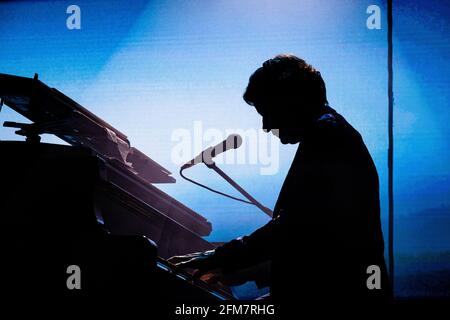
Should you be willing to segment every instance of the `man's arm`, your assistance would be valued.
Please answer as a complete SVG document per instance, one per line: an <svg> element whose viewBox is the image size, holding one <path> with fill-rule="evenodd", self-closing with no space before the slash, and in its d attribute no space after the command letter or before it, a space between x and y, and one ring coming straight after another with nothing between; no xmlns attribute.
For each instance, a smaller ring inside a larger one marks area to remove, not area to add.
<svg viewBox="0 0 450 320"><path fill-rule="evenodd" d="M205 253L199 253L192 256L173 257L168 261L177 262L181 266L200 270L199 274L203 274L211 270L219 268L226 272L233 272L272 259L274 253L282 247L281 242L283 237L289 236L301 243L297 238L302 237L301 233L290 230L289 224L297 224L301 220L305 234L309 234L308 225L312 222L314 226L316 220L324 217L315 217L315 212L325 213L326 204L334 201L329 196L333 194L331 181L336 178L336 173L340 171L340 165L337 134L333 128L326 124L313 137L314 139L303 146L304 151L301 163L297 155L287 178L290 182L284 192L283 213L249 235L231 241L215 249ZM317 234L313 237L319 239L321 235ZM319 206L323 210L317 210Z"/></svg>
<svg viewBox="0 0 450 320"><path fill-rule="evenodd" d="M232 240L213 250L190 255L176 257L172 257L169 261L183 267L197 269L197 277L210 271L216 269L220 269L225 273L232 273L237 271L260 263L271 259L274 253L275 248L280 238L280 234L286 219L287 218L283 215L272 220L249 235Z"/></svg>
<svg viewBox="0 0 450 320"><path fill-rule="evenodd" d="M247 268L249 267L271 259L277 246L286 217L283 215L275 218L249 235L235 239L217 248L214 254L218 264L225 272L234 272L240 269Z"/></svg>

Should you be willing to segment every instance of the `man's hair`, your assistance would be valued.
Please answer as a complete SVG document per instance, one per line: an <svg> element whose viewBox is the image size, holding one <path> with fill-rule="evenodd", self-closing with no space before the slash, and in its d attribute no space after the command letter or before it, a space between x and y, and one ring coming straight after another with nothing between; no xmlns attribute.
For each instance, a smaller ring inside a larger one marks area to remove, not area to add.
<svg viewBox="0 0 450 320"><path fill-rule="evenodd" d="M243 97L247 104L254 106L258 109L264 108L264 105L270 103L282 104L284 102L296 103L308 108L320 107L328 104L325 84L320 73L302 59L290 54L281 54L264 62L262 67L256 70L251 76L247 87ZM257 110L261 113L262 110Z"/></svg>

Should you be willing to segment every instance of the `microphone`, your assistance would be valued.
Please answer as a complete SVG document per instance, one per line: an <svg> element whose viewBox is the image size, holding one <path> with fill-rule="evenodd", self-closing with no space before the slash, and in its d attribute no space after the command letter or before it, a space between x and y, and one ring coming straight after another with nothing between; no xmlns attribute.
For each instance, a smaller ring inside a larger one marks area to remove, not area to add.
<svg viewBox="0 0 450 320"><path fill-rule="evenodd" d="M216 156L228 150L232 149L236 149L240 147L242 143L242 137L237 134L231 134L223 141L216 145L212 147L207 148L194 158L184 164L180 169L183 170L191 167L199 163L204 163L208 165L213 164L212 159Z"/></svg>

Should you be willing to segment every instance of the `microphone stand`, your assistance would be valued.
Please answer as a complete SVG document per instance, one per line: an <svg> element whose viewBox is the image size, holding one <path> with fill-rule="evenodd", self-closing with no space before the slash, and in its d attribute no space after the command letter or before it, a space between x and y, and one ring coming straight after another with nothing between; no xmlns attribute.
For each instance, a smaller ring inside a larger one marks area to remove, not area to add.
<svg viewBox="0 0 450 320"><path fill-rule="evenodd" d="M213 170L217 173L223 178L231 185L237 190L253 204L270 217L274 216L273 215L273 211L268 208L264 206L254 198L241 187L224 172L219 168L216 166L215 162L211 161L209 161L209 163L204 162L207 167Z"/></svg>

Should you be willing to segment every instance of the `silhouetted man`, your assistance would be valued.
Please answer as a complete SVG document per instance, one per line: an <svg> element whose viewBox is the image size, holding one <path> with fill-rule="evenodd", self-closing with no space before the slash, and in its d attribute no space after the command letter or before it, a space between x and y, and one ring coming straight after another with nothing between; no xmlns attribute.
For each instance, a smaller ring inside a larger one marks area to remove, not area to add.
<svg viewBox="0 0 450 320"><path fill-rule="evenodd" d="M267 61L251 75L243 99L262 116L263 130L275 132L283 144L300 144L275 206L273 219L268 223L248 236L233 240L210 252L171 258L182 266L198 269L197 274L205 274L216 268L224 274L230 274L268 260L271 264L270 291L272 300L285 302L294 300L312 302L324 302L369 300L387 297L389 290L383 253L384 249L380 218L378 174L371 157L360 135L344 118L328 105L325 85L320 73L303 60L292 55L280 55ZM374 265L379 268L380 283L374 277L367 281L374 271L367 268Z"/></svg>

